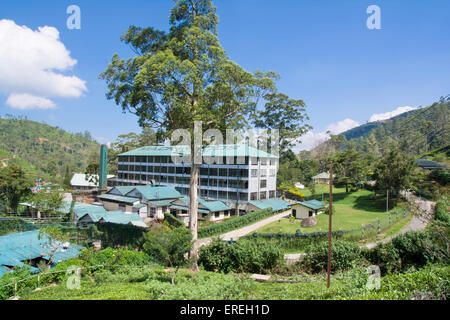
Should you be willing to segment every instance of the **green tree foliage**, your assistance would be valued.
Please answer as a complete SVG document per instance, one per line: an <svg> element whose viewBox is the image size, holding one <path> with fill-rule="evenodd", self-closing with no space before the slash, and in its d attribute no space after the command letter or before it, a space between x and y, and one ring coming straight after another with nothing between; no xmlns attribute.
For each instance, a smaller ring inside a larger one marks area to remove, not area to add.
<svg viewBox="0 0 450 320"><path fill-rule="evenodd" d="M92 151L98 154L99 144L93 140L89 132L72 134L56 127L33 121L20 117L7 116L6 118L0 118L0 148L10 152L12 156L8 157L10 162L15 162L15 158L19 158L25 162L31 164L31 167L20 164L26 172L35 173L45 180L59 183L63 181L65 173L66 165L75 172L83 172L88 162L89 155Z"/></svg>
<svg viewBox="0 0 450 320"><path fill-rule="evenodd" d="M411 177L414 167L412 159L398 150L392 148L387 155L380 159L376 167L374 177L376 180L376 189L384 192L388 189L391 195L398 196L399 192L410 185Z"/></svg>
<svg viewBox="0 0 450 320"><path fill-rule="evenodd" d="M291 148L301 135L303 135L309 129L313 128L309 125L303 123L310 118L306 114L305 103L301 100L290 99L287 95L280 93L268 93L263 97L267 101L263 110L259 110L255 115L254 123L257 128L271 129L275 129L279 130L279 134L280 144L279 148L280 158L280 162L286 162L285 157L288 150L292 154Z"/></svg>
<svg viewBox="0 0 450 320"><path fill-rule="evenodd" d="M34 193L30 196L29 200L33 205L41 214L45 213L48 216L55 216L60 214L60 209L63 205L63 196L61 192L57 190L53 190L48 192L43 191Z"/></svg>
<svg viewBox="0 0 450 320"><path fill-rule="evenodd" d="M162 224L161 228L154 229L144 234L145 242L142 249L156 262L173 268L176 267L172 277L172 284L174 284L174 280L180 266L187 262L184 256L191 249L192 243L191 244L192 237L188 229L183 227L179 228L171 228Z"/></svg>
<svg viewBox="0 0 450 320"><path fill-rule="evenodd" d="M0 200L4 203L6 210L8 214L17 212L17 208L20 201L31 193L31 187L33 183L31 179L25 174L21 167L14 164L6 166L0 169Z"/></svg>
<svg viewBox="0 0 450 320"><path fill-rule="evenodd" d="M348 148L343 151L336 154L334 164L335 164L336 182L338 184L344 184L346 188L346 193L348 193L348 189L349 185L353 186L364 178L364 174L363 173L364 167L362 162L360 153L350 148Z"/></svg>

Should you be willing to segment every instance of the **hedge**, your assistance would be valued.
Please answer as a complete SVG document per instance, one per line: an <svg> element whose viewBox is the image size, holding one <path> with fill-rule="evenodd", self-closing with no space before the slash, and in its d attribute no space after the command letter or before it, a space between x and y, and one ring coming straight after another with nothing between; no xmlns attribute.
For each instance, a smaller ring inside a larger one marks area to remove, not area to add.
<svg viewBox="0 0 450 320"><path fill-rule="evenodd" d="M185 226L183 222L170 213L168 212L166 213L164 213L165 221L170 225L177 228L179 227L183 227Z"/></svg>
<svg viewBox="0 0 450 320"><path fill-rule="evenodd" d="M198 231L198 238L202 238L209 237L222 234L226 232L234 230L248 225L261 220L274 214L272 208L268 208L248 213L242 216L236 217L231 220L201 228Z"/></svg>

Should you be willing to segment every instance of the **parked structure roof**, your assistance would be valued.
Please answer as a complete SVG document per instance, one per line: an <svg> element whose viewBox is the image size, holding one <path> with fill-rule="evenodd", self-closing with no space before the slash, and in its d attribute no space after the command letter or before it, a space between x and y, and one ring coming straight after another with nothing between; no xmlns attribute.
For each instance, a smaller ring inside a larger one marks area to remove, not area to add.
<svg viewBox="0 0 450 320"><path fill-rule="evenodd" d="M254 206L260 209L263 209L272 208L273 211L278 211L290 208L290 204L287 202L279 198L274 198L270 199L256 200L251 200L249 203Z"/></svg>
<svg viewBox="0 0 450 320"><path fill-rule="evenodd" d="M307 207L311 209L316 210L324 208L326 205L326 204L320 201L316 200L308 200L310 201L299 202L298 204L302 205L303 206Z"/></svg>

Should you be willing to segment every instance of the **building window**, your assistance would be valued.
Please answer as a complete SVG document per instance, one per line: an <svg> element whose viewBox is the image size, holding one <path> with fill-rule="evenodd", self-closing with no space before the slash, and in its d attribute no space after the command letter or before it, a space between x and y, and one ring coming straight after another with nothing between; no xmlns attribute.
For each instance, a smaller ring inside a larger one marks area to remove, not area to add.
<svg viewBox="0 0 450 320"><path fill-rule="evenodd" d="M261 165L266 165L267 163L267 159L265 158L261 158Z"/></svg>
<svg viewBox="0 0 450 320"><path fill-rule="evenodd" d="M257 200L257 192L252 192L250 195L250 200Z"/></svg>
<svg viewBox="0 0 450 320"><path fill-rule="evenodd" d="M266 199L266 192L260 192L260 199L262 200Z"/></svg>
<svg viewBox="0 0 450 320"><path fill-rule="evenodd" d="M251 160L251 164L253 165L257 165L258 163L258 161L256 157L252 157Z"/></svg>
<svg viewBox="0 0 450 320"><path fill-rule="evenodd" d="M256 169L251 169L251 177L257 177L258 170Z"/></svg>
<svg viewBox="0 0 450 320"><path fill-rule="evenodd" d="M267 186L267 180L261 180L260 183L260 188L266 188Z"/></svg>
<svg viewBox="0 0 450 320"><path fill-rule="evenodd" d="M273 190L271 191L269 191L269 198L275 198L275 191Z"/></svg>
<svg viewBox="0 0 450 320"><path fill-rule="evenodd" d="M270 177L275 177L276 175L276 170L274 169L270 169L269 173L270 171Z"/></svg>
<svg viewBox="0 0 450 320"><path fill-rule="evenodd" d="M220 216L220 212L216 212L215 214L215 218L219 218Z"/></svg>
<svg viewBox="0 0 450 320"><path fill-rule="evenodd" d="M261 177L266 177L267 175L267 170L265 169L261 169Z"/></svg>

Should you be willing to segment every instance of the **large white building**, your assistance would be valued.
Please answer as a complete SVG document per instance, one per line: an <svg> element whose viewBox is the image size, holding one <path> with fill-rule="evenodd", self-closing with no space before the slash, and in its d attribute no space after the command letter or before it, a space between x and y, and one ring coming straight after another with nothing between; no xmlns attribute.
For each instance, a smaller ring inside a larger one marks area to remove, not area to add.
<svg viewBox="0 0 450 320"><path fill-rule="evenodd" d="M249 202L253 200L262 200L276 198L276 179L278 167L278 157L274 155L252 147L247 144L240 145L213 145L205 147L202 152L203 158L199 174L199 196L207 200L220 200L225 202L232 208L242 213L250 211ZM118 160L117 185L147 185L170 186L174 188L184 195L189 195L190 172L191 168L190 162L174 161L173 156L190 158L190 151L188 147L182 146L147 146L120 154ZM211 163L207 156L216 160L213 164L206 164L205 161Z"/></svg>

